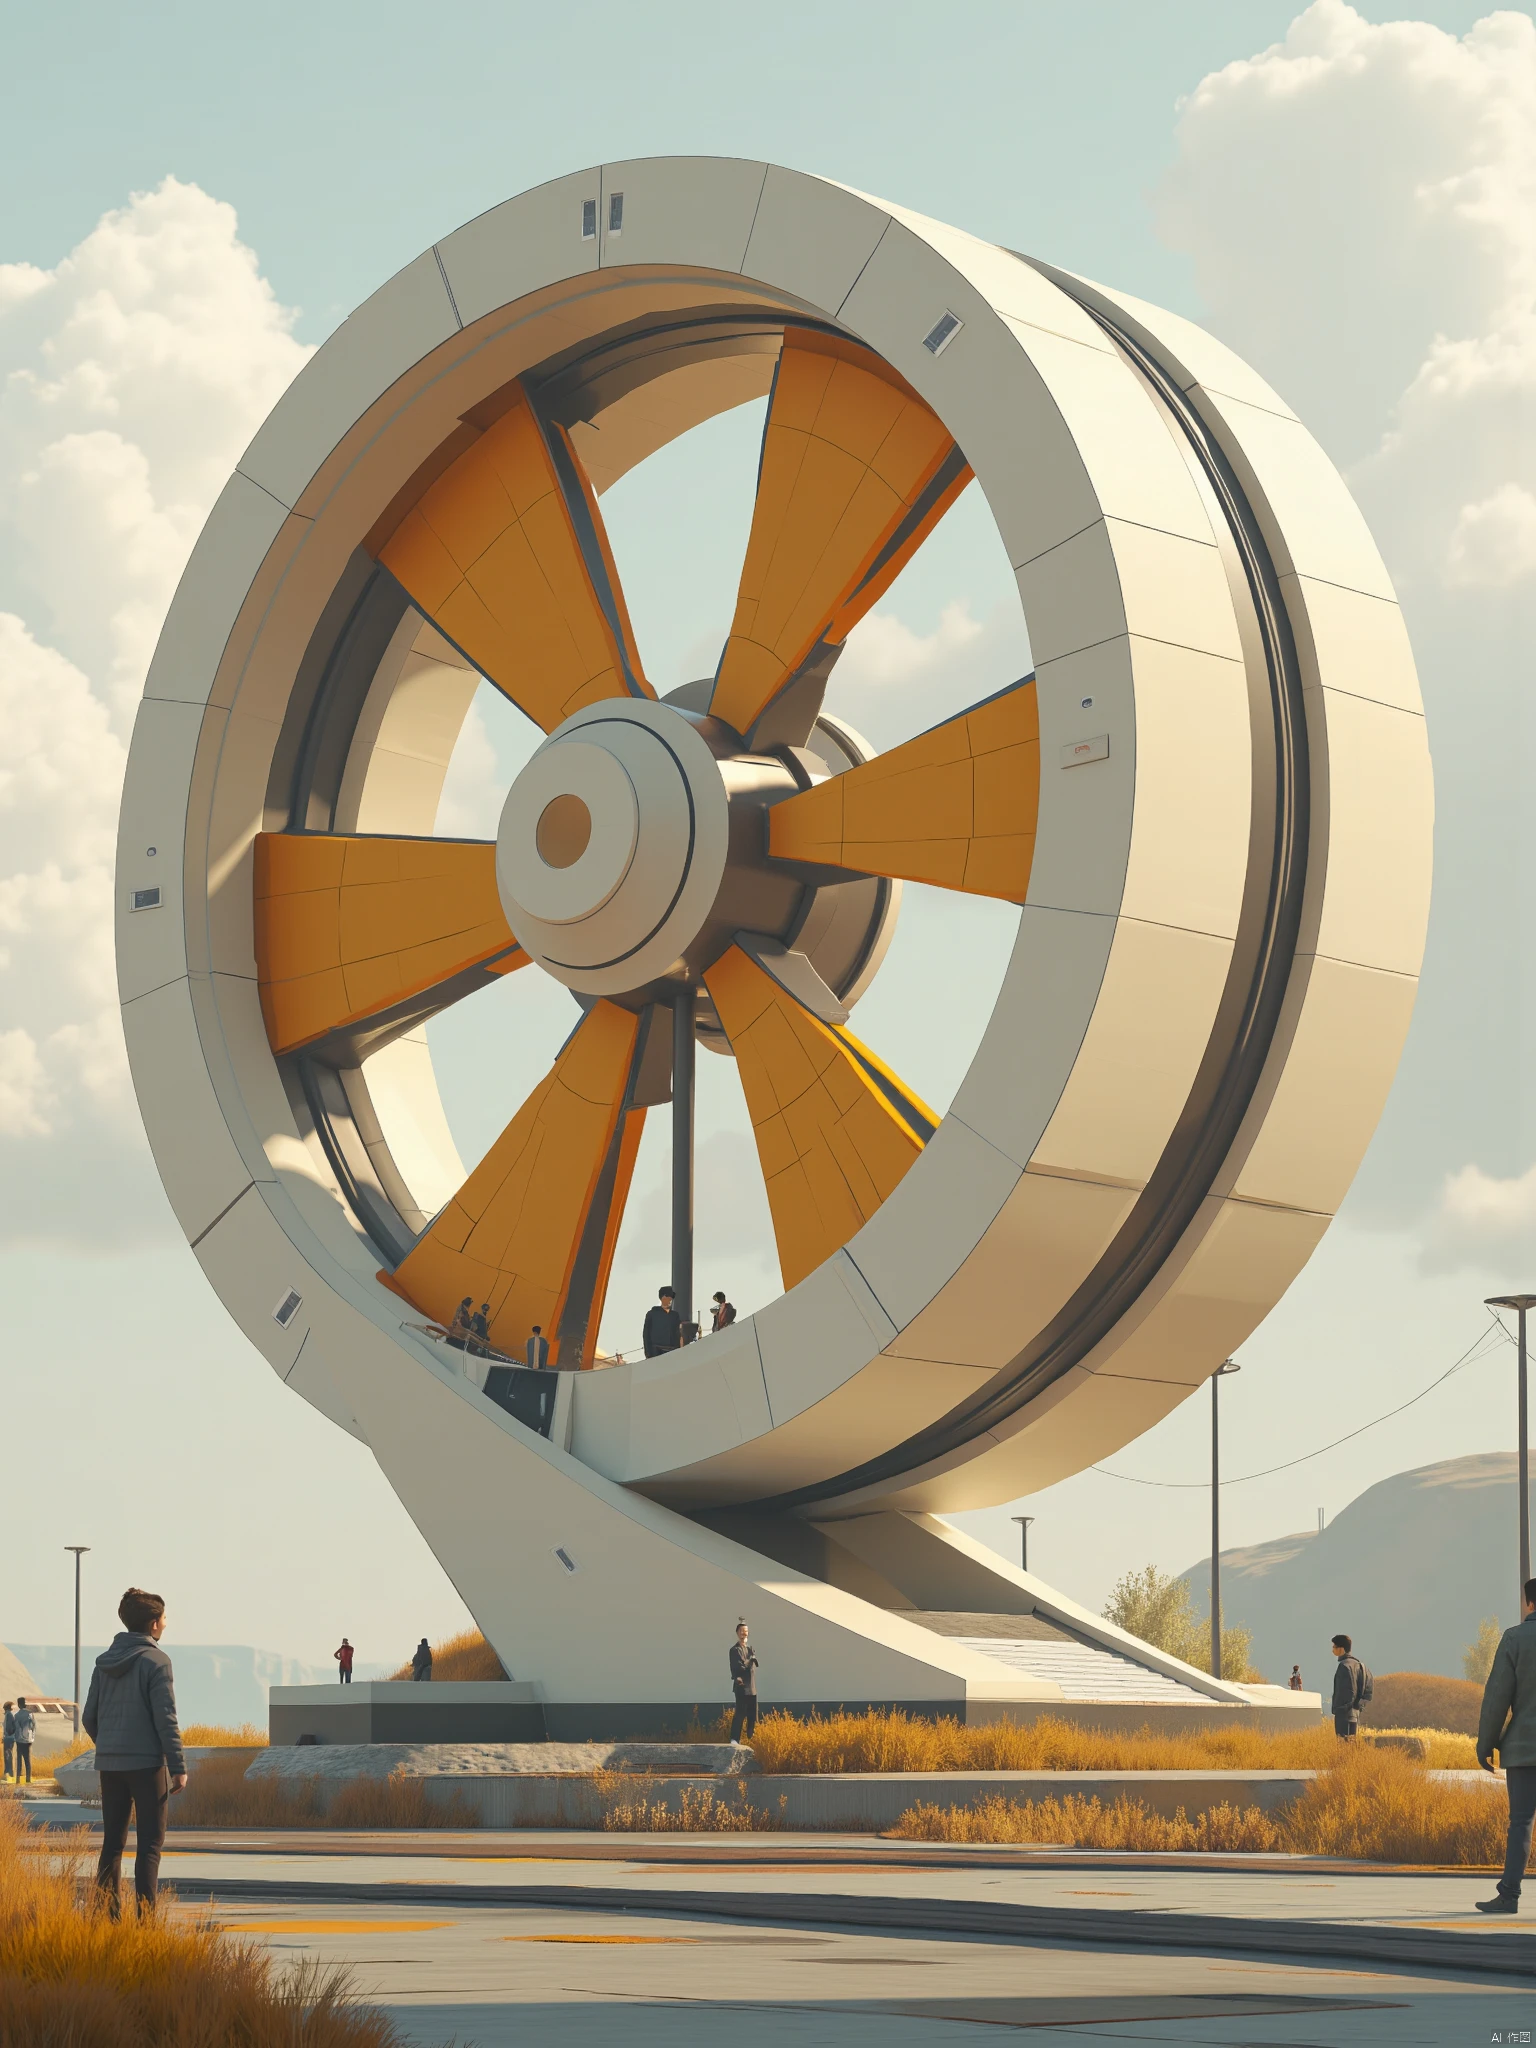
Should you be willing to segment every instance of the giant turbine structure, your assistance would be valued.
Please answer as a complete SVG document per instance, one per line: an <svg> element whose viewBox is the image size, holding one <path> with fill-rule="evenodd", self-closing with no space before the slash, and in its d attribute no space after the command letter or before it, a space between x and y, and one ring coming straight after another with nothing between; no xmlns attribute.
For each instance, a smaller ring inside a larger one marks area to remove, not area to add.
<svg viewBox="0 0 1536 2048"><path fill-rule="evenodd" d="M1072 1695L1069 1648L1188 1698L1244 1695L1117 1636L940 1519L1034 1491L1124 1446L1198 1388L1271 1308L1319 1242L1374 1129L1410 1018L1428 900L1431 788L1416 677L1393 591L1359 513L1308 431L1249 366L1185 319L837 185L756 162L684 159L611 163L518 196L434 244L343 323L275 407L217 501L168 615L134 733L120 832L118 945L124 1025L142 1112L171 1201L211 1285L287 1385L368 1445L509 1669L539 1686L551 1729L634 1729L722 1695L724 1643L748 1613L775 1699L889 1700L975 1712ZM666 1357L592 1367L607 1278L645 1116L671 1102L677 1285L690 1292L693 1076L698 1040L735 1059L766 1179L785 1292L763 1311ZM735 618L713 678L658 700L630 625L600 506L615 479L705 418L767 395L766 432ZM975 475L1014 566L1035 670L880 755L833 715L840 649ZM904 881L1018 905L1012 960L963 1086L938 1118L848 1025L889 944ZM500 977L567 986L574 1028L550 1071L472 1173L460 1165L440 1105L425 1022ZM494 844L433 836L448 757L481 680L506 693L546 734L512 787ZM491 1304L489 1366L442 1341L463 1297ZM535 1323L558 1371L520 1368Z"/></svg>

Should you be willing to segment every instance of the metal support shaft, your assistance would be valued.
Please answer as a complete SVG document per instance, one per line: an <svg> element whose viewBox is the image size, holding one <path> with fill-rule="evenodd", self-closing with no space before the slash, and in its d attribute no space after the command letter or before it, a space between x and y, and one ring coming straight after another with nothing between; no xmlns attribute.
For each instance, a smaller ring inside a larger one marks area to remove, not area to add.
<svg viewBox="0 0 1536 2048"><path fill-rule="evenodd" d="M695 1021L696 992L691 985L684 985L674 996L672 1083L672 1282L676 1298L674 1304L682 1322L684 1343L690 1341L694 1314L694 1221Z"/></svg>
<svg viewBox="0 0 1536 2048"><path fill-rule="evenodd" d="M1531 1579L1527 1353L1527 1314L1536 1304L1536 1294L1519 1294L1487 1299L1487 1306L1512 1308L1516 1311L1518 1323L1517 1356L1518 1509L1520 1595L1523 1600L1525 1586Z"/></svg>
<svg viewBox="0 0 1536 2048"><path fill-rule="evenodd" d="M1210 1603L1211 1673L1218 1681L1222 1676L1220 1564L1219 1451L1219 1381L1221 1374L1219 1370L1211 1379L1212 1399L1211 1428L1211 1542Z"/></svg>
<svg viewBox="0 0 1536 2048"><path fill-rule="evenodd" d="M73 1678L73 1733L78 1737L80 1730L81 1702L81 1556L91 1546L69 1545L64 1547L74 1553L74 1655Z"/></svg>

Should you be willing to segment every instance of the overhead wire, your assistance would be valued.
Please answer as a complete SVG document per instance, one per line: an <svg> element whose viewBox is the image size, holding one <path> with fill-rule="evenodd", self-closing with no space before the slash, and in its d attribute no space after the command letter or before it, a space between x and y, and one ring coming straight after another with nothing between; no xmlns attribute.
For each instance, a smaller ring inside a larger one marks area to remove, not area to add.
<svg viewBox="0 0 1536 2048"><path fill-rule="evenodd" d="M1455 1362L1426 1387L1406 1401L1315 1450L1272 1467L1218 1481L1223 1488L1287 1470L1321 1456L1414 1406L1459 1372L1482 1356L1491 1338L1502 1338L1506 1344L1514 1341L1500 1319L1491 1314L1490 1323ZM1118 1472L1094 1465L1092 1471L1119 1481L1165 1490L1209 1490L1209 1478L1191 1482L1166 1482Z"/></svg>

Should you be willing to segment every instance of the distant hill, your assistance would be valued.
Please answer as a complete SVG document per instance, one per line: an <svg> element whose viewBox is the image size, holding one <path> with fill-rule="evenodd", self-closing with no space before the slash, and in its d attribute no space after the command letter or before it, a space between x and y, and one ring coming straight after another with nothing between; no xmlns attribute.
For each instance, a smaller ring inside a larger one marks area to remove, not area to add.
<svg viewBox="0 0 1536 2048"><path fill-rule="evenodd" d="M1515 1453L1489 1453L1423 1466L1376 1483L1339 1513L1321 1535L1307 1531L1222 1554L1222 1601L1226 1622L1253 1629L1253 1663L1273 1682L1284 1682L1297 1661L1308 1687L1327 1689L1332 1660L1328 1641L1336 1631L1353 1635L1357 1650L1374 1671L1414 1670L1462 1678L1462 1653L1484 1616L1494 1615L1505 1627L1518 1620L1518 1485ZM1184 1572L1197 1611L1209 1613L1209 1558Z"/></svg>
<svg viewBox="0 0 1536 2048"><path fill-rule="evenodd" d="M19 1697L50 1697L49 1688L39 1681L18 1654L0 1643L0 1699L15 1699Z"/></svg>
<svg viewBox="0 0 1536 2048"><path fill-rule="evenodd" d="M276 1653L248 1646L182 1644L168 1638L165 1646L173 1661L179 1718L185 1724L197 1722L237 1726L247 1722L266 1725L268 1688L272 1685L320 1683L335 1680L335 1667L317 1668ZM73 1684L73 1645L12 1645L11 1655L29 1669L40 1695L70 1698ZM104 1644L82 1646L82 1693L88 1689L91 1669ZM357 1666L358 1679L378 1674L383 1668Z"/></svg>

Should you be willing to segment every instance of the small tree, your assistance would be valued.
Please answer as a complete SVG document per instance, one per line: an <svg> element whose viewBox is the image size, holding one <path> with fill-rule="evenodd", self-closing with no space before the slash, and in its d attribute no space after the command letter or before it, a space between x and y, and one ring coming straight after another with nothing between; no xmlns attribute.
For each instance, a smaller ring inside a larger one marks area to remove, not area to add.
<svg viewBox="0 0 1536 2048"><path fill-rule="evenodd" d="M1486 1684L1503 1633L1497 1618L1487 1617L1480 1622L1475 1640L1464 1649L1462 1660L1466 1678L1480 1684Z"/></svg>
<svg viewBox="0 0 1536 2048"><path fill-rule="evenodd" d="M1114 1588L1104 1610L1105 1618L1129 1633L1202 1671L1211 1671L1209 1625L1191 1612L1189 1583L1162 1573L1151 1563L1140 1570L1125 1574ZM1223 1618L1221 1633L1223 1678L1241 1682L1248 1676L1252 1631L1242 1626L1227 1627Z"/></svg>

